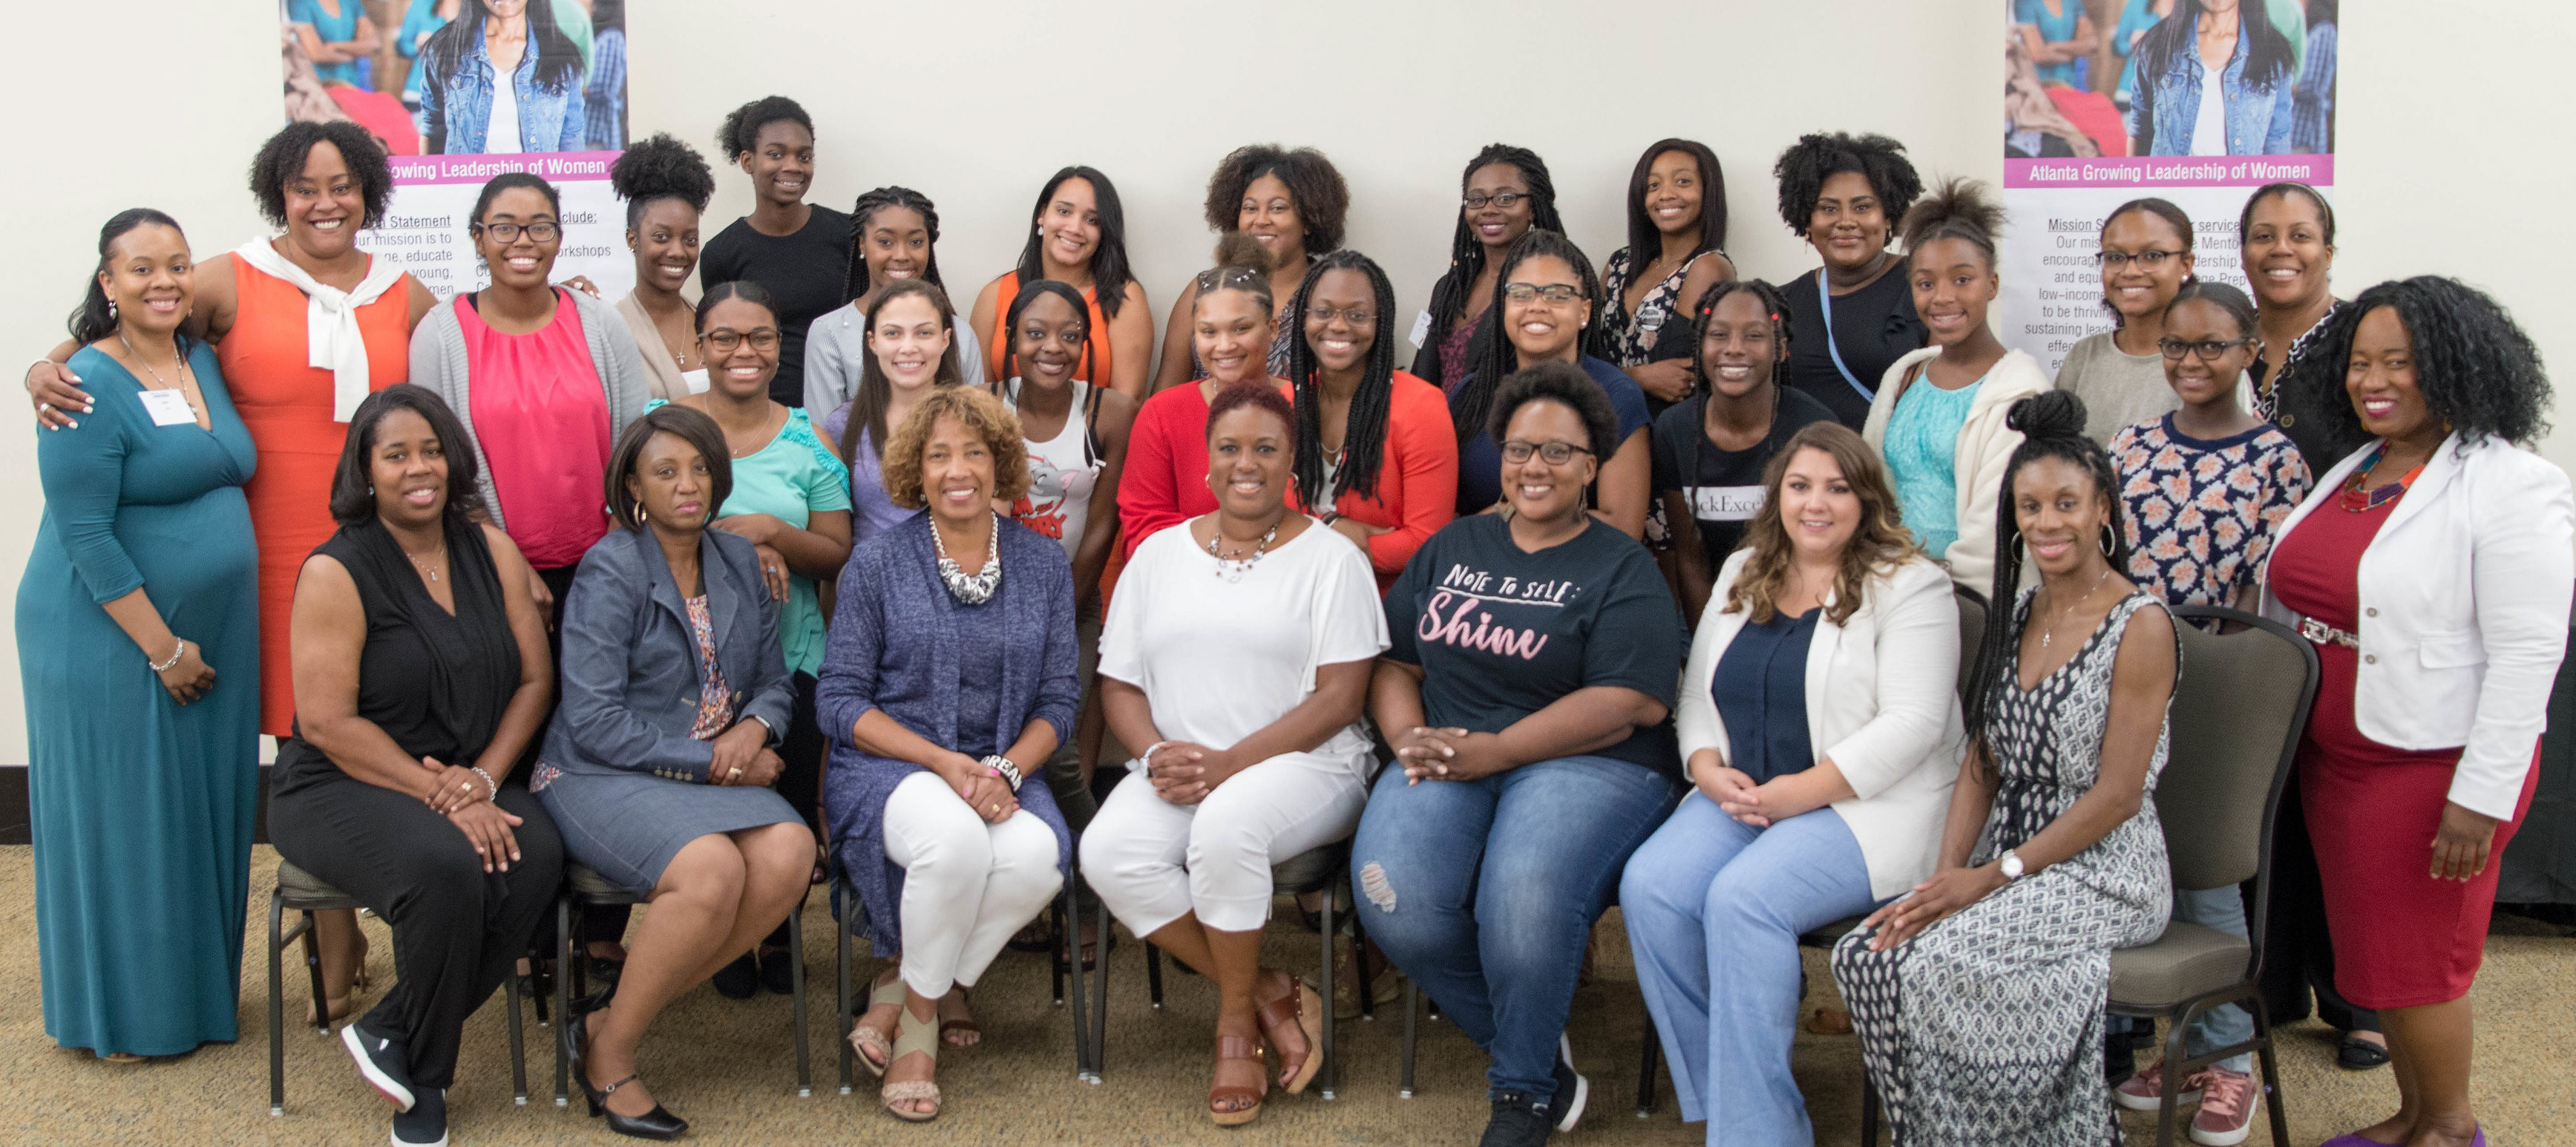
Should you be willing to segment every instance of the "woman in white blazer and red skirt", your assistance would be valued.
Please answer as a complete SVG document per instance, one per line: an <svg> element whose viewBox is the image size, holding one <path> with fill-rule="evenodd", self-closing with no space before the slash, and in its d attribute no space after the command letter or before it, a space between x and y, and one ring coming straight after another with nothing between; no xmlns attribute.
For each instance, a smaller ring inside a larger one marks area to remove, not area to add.
<svg viewBox="0 0 2576 1147"><path fill-rule="evenodd" d="M1643 991L1668 1057L1685 1121L1708 1121L1711 1141L1810 1143L1813 1133L1789 1063L1800 984L1799 934L1872 909L1932 874L1965 738L1956 688L1960 633L1950 576L1920 550L1902 523L1884 466L1857 434L1835 422L1804 426L1774 457L1747 541L1723 566L1689 655L1676 708L1679 744L1694 790L1628 862L1620 896Z"/></svg>
<svg viewBox="0 0 2576 1147"><path fill-rule="evenodd" d="M2301 798L2322 878L2339 990L2357 1005L2380 1011L2401 1096L2398 1113L2327 1145L2484 1143L2468 1101L2473 1029L2466 994L2479 967L2501 854L2531 803L2536 747L2568 633L2572 584L2576 586L2576 501L2566 472L2517 446L2537 436L2551 393L2533 344L2490 298L2451 279L2422 277L2374 286L2337 314L2320 336L2323 362L2344 364L2345 404L2320 404L2322 414L2378 439L2333 468L2282 526L2266 571L2266 609L2315 644L2323 674L2298 759Z"/></svg>

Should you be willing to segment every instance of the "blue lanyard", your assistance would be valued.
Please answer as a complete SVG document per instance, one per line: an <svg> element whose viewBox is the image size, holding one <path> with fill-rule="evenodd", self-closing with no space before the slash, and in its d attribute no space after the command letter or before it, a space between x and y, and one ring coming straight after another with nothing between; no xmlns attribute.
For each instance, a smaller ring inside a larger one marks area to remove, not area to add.
<svg viewBox="0 0 2576 1147"><path fill-rule="evenodd" d="M1825 341L1831 360L1845 381L1867 402L1875 402L1875 392L1861 382L1844 362L1835 341L1830 296L1827 286L1827 270L1820 267L1816 274L1820 306L1823 312Z"/></svg>

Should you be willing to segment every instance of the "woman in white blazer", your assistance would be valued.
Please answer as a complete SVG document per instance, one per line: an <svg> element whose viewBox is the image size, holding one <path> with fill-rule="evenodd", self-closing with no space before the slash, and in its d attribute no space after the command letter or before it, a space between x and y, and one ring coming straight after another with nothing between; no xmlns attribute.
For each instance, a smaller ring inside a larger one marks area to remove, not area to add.
<svg viewBox="0 0 2576 1147"><path fill-rule="evenodd" d="M2490 298L2452 279L2424 277L2377 285L2334 316L2320 336L2322 361L2344 363L2347 405L2320 413L2378 440L2333 468L2282 527L2266 572L2266 610L2315 643L2323 674L2296 766L2335 951L2336 985L2356 1005L2380 1010L2401 1095L2399 1113L2328 1144L2483 1142L2468 1100L2473 1026L2465 997L2478 969L2502 853L2532 801L2535 748L2567 637L2576 567L2576 497L2563 470L2516 446L2538 434L2551 391L2532 343Z"/></svg>
<svg viewBox="0 0 2576 1147"><path fill-rule="evenodd" d="M1864 426L1864 438L1887 464L1898 505L1921 548L1943 563L1956 583L1986 595L1992 586L1998 497L2007 463L2024 436L2006 424L2013 403L2051 388L2050 379L2027 352L2006 349L1987 324L1987 312L1999 289L1995 240L2003 212L1984 184L1956 179L1915 204L1903 221L1914 306L1926 325L1931 345L1897 359L1881 380Z"/></svg>
<svg viewBox="0 0 2576 1147"><path fill-rule="evenodd" d="M1950 577L1918 549L1902 524L1884 467L1856 433L1828 421L1801 428L1768 466L1763 503L1741 547L1722 568L1690 652L1677 703L1678 740L1694 790L1626 865L1620 897L1643 991L1670 1062L1683 1116L1743 1142L1808 1143L1813 1133L1790 1068L1791 1022L1802 986L1797 936L1895 897L1932 873L1965 735L1955 692L1960 636Z"/></svg>

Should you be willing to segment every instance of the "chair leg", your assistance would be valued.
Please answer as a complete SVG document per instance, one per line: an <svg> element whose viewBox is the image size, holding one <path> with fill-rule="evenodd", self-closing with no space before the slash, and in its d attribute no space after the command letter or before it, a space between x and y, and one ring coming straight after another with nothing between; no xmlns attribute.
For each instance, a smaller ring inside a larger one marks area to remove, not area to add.
<svg viewBox="0 0 2576 1147"><path fill-rule="evenodd" d="M1099 901L1095 909L1095 968L1092 997L1091 1046L1090 1066L1092 1083L1100 1084L1105 1068L1105 1034L1107 1015L1112 920L1105 901Z"/></svg>
<svg viewBox="0 0 2576 1147"><path fill-rule="evenodd" d="M324 977L319 953L318 938L312 911L305 909L302 913L303 921L300 930L310 985L317 1033L326 1036L332 1033Z"/></svg>
<svg viewBox="0 0 2576 1147"><path fill-rule="evenodd" d="M558 896L556 922L556 1012L559 1022L572 1023L571 982L574 971L571 955L572 900L567 892ZM554 1040L555 1076L554 1101L557 1107L568 1107L568 1061L564 1053L562 1038Z"/></svg>
<svg viewBox="0 0 2576 1147"><path fill-rule="evenodd" d="M1403 1031L1401 1040L1399 1098L1412 1099L1415 1093L1414 1085L1417 1027L1417 1018L1420 1012L1419 987L1408 978L1405 990Z"/></svg>
<svg viewBox="0 0 2576 1147"><path fill-rule="evenodd" d="M2161 1090L2158 1109L2158 1147L2173 1147L2178 1108L2176 1097L2182 1083L2183 1075L2180 1065L2188 1055L2186 1040L2187 1025L2181 1022L2169 1022L2165 1049L2161 1070ZM2168 1019L2179 1021L2187 1009Z"/></svg>
<svg viewBox="0 0 2576 1147"><path fill-rule="evenodd" d="M1064 949L1061 947L1050 955L1051 1006L1062 1007L1066 1001L1065 985L1067 966ZM1061 898L1049 908L1048 913L1052 926L1061 936L1068 926ZM1071 887L1068 880L1066 888Z"/></svg>
<svg viewBox="0 0 2576 1147"><path fill-rule="evenodd" d="M853 1046L848 1038L854 1023L854 1005L851 947L847 912L851 910L844 896L842 878L835 872L832 895L836 937L836 1012L837 1016L836 1039L838 1050L840 1094L847 1095L853 1092Z"/></svg>
<svg viewBox="0 0 2576 1147"><path fill-rule="evenodd" d="M1060 891L1058 901L1053 910L1062 947L1055 957L1060 961L1056 976L1056 1005L1065 1004L1065 980L1071 980L1071 1015L1077 1080L1091 1081L1089 1013L1084 997L1085 977L1080 966L1080 915L1075 876L1067 877Z"/></svg>
<svg viewBox="0 0 2576 1147"><path fill-rule="evenodd" d="M797 1093L800 1098L811 1097L810 1033L806 994L806 980L802 926L802 900L786 919L789 929L789 956L791 971L791 996L794 1012L794 1033L796 1056Z"/></svg>
<svg viewBox="0 0 2576 1147"><path fill-rule="evenodd" d="M1164 998L1162 961L1160 949L1149 942L1145 946L1149 988L1150 1007L1158 1010L1163 1007Z"/></svg>
<svg viewBox="0 0 2576 1147"><path fill-rule="evenodd" d="M2272 1034L2266 1008L2259 994L2248 996L2241 1006L2247 1007L2253 1018L2259 1043L2257 1054L2267 1096L2268 1116L2273 1144L2285 1144L2290 1142L2282 1092L2279 1081Z"/></svg>
<svg viewBox="0 0 2576 1147"><path fill-rule="evenodd" d="M270 908L267 960L268 984L268 1032L270 1051L271 1115L283 1116L284 1083L282 975L283 929L282 923L284 908L282 895L273 892Z"/></svg>
<svg viewBox="0 0 2576 1147"><path fill-rule="evenodd" d="M521 980L516 974L505 976L504 985L507 1008L507 1021L514 1100L515 1106L525 1106L528 1099L524 1053L524 1033L521 1004Z"/></svg>
<svg viewBox="0 0 2576 1147"><path fill-rule="evenodd" d="M1650 1019L1645 1029L1637 1093L1636 1118L1649 1119L1656 1109L1657 1077L1660 1062L1660 1047L1658 1034Z"/></svg>
<svg viewBox="0 0 2576 1147"><path fill-rule="evenodd" d="M1321 1031L1321 1048L1316 1050L1322 1057L1319 1073L1322 1100L1336 1100L1336 1030L1338 1022L1334 990L1335 941L1338 935L1337 904L1339 898L1334 884L1328 882L1321 893L1321 991L1324 1016Z"/></svg>
<svg viewBox="0 0 2576 1147"><path fill-rule="evenodd" d="M1351 917L1351 937L1354 947L1354 971L1357 978L1360 1018L1364 1022L1374 1022L1374 996L1375 970L1369 955L1370 946L1366 936L1363 917L1354 899Z"/></svg>

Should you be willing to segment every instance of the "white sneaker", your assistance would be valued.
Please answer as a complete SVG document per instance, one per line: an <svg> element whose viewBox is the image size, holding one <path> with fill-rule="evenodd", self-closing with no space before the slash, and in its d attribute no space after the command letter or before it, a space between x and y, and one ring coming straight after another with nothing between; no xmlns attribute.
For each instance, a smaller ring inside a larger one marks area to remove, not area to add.
<svg viewBox="0 0 2576 1147"><path fill-rule="evenodd" d="M1573 1131L1583 1114L1588 1101L1589 1079L1574 1071L1569 1038L1560 1034L1560 1056L1555 1069L1557 1091L1548 1103L1556 1131L1563 1133Z"/></svg>

